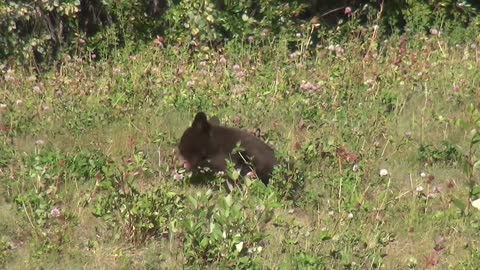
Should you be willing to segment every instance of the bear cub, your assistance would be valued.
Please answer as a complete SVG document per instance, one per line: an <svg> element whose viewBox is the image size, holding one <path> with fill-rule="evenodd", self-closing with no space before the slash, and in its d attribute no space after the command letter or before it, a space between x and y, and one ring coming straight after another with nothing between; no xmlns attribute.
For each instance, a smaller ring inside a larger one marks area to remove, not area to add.
<svg viewBox="0 0 480 270"><path fill-rule="evenodd" d="M248 132L235 128L221 126L217 117L212 118L208 121L205 112L198 112L195 117L190 127L186 129L182 136L178 147L179 153L185 169L189 170L195 170L199 167L206 167L216 172L225 171L227 164L226 159L230 159L243 176L250 172L255 172L259 179L266 185L268 184L274 168L277 162L273 149L259 138ZM240 150L235 152L233 150L237 148L239 143Z"/></svg>

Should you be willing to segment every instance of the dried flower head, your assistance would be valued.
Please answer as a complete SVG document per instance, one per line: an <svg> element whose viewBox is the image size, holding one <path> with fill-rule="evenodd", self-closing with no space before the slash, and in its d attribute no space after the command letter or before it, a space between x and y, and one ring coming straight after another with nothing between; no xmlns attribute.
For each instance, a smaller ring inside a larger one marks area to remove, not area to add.
<svg viewBox="0 0 480 270"><path fill-rule="evenodd" d="M55 208L52 209L50 213L50 215L54 218L58 218L61 214L60 210L59 209L55 207Z"/></svg>

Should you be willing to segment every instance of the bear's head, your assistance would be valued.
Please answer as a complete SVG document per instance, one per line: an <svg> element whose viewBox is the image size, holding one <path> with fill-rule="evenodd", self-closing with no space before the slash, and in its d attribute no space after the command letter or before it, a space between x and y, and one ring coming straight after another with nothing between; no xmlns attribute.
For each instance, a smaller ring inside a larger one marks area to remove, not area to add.
<svg viewBox="0 0 480 270"><path fill-rule="evenodd" d="M208 157L209 151L209 146L211 133L212 123L209 122L205 113L204 112L200 112L196 114L196 115L190 127L187 128L183 134L180 140L179 146L179 150L180 158L183 163L185 169L192 170L205 163Z"/></svg>

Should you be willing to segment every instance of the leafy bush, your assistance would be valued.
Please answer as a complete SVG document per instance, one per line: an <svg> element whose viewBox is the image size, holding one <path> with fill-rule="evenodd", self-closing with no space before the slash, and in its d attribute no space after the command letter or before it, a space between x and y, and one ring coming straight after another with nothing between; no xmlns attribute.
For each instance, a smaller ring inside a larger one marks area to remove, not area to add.
<svg viewBox="0 0 480 270"><path fill-rule="evenodd" d="M299 163L294 164L293 162L285 161L277 165L274 170L272 178L270 184L276 192L281 200L293 200L294 203L299 197L302 193L305 183L305 179L307 174L303 171L303 167L299 167Z"/></svg>
<svg viewBox="0 0 480 270"><path fill-rule="evenodd" d="M35 224L42 227L48 223L51 214L51 210L67 196L65 185L74 182L97 180L101 178L103 174L110 176L108 171L111 166L110 159L98 151L89 152L85 150L75 154L64 155L60 151L51 149L43 149L32 155L25 156L18 168L14 168L14 173L18 176L13 180L8 182L7 187L9 191L7 199L15 201L19 208L28 218L32 217Z"/></svg>
<svg viewBox="0 0 480 270"><path fill-rule="evenodd" d="M299 252L293 256L292 261L295 269L325 269L325 263L321 257L316 257L318 256L308 254L302 251Z"/></svg>
<svg viewBox="0 0 480 270"><path fill-rule="evenodd" d="M80 0L67 0L65 1L35 1L31 2L17 1L3 1L0 5L0 59L5 60L13 60L8 58L14 56L21 63L28 63L36 57L50 57L65 44L72 45L70 41L74 39L76 33L77 17L80 6Z"/></svg>
<svg viewBox="0 0 480 270"><path fill-rule="evenodd" d="M113 229L115 229L115 238L123 237L125 239L139 244L148 238L156 236L163 236L176 231L177 216L181 215L183 208L183 196L167 191L163 188L149 192L141 193L130 180L128 183L129 192L125 193L121 191L114 192L110 192L104 197L99 198L95 204L95 215L109 222Z"/></svg>
<svg viewBox="0 0 480 270"><path fill-rule="evenodd" d="M432 1L428 2L424 1L406 0L408 1L385 1L385 16L383 20L388 28L397 32L407 30L413 33L429 33L435 35L441 32L450 36L450 42L454 43L462 43L476 38L480 27L479 21L478 4L473 4L474 1L456 1L452 0L438 1Z"/></svg>
<svg viewBox="0 0 480 270"><path fill-rule="evenodd" d="M263 199L255 196L248 195L249 186L245 186L243 190L237 188L225 197L216 198L211 189L204 193L200 192L193 196L187 196L189 212L182 221L183 246L186 262L190 265L203 265L216 264L222 267L241 269L252 269L258 264L255 260L261 252L263 247L262 242L266 236L263 232L263 227L272 217L274 208L278 206L273 193ZM255 181L255 184L264 185Z"/></svg>
<svg viewBox="0 0 480 270"><path fill-rule="evenodd" d="M14 151L8 142L6 138L1 138L0 136L0 168L8 166L11 162L14 154Z"/></svg>
<svg viewBox="0 0 480 270"><path fill-rule="evenodd" d="M148 166L144 152L138 152L131 158L125 158L120 166L112 168L109 172L105 170L105 177L99 184L99 193L94 205L94 215L102 218L107 221L114 231L116 239L122 238L131 242L138 243L142 242L148 238L158 236L164 236L171 231L176 229L174 217L182 214L183 204L183 196L167 190L164 188L146 192L142 192L137 185L137 181L142 174L148 174L152 172ZM115 174L118 170L119 174Z"/></svg>
<svg viewBox="0 0 480 270"><path fill-rule="evenodd" d="M446 141L442 143L442 147L437 147L428 144L424 144L420 145L419 149L420 161L425 162L433 163L440 162L444 162L448 164L451 164L458 161L462 160L462 155L459 149L454 145Z"/></svg>
<svg viewBox="0 0 480 270"><path fill-rule="evenodd" d="M52 62L60 52L90 57L109 56L116 47L130 46L135 50L143 43L152 42L156 45L162 46L168 44L176 46L180 44L190 46L196 50L204 52L229 40L241 40L259 44L268 44L273 39L265 37L282 35L294 44L298 42L298 35L306 38L302 43L294 45L303 49L317 43L336 43L354 36L364 41L370 40L366 27L376 23L382 29L381 33L400 33L406 29L415 33L424 33L433 29L453 34L452 42L463 42L475 38L480 27L478 11L469 1L455 1L451 0L427 2L423 1L386 1L383 7L375 0L353 1L346 1L345 8L338 8L338 1L326 1L321 5L310 1L300 0L287 2L278 0L256 2L251 0L206 2L189 0L164 2L158 0L138 2L133 0L121 1L78 0L56 1L34 1L30 3L9 0L0 4L0 61L11 64L15 61L22 64L31 64L33 60ZM311 23L305 23L311 18Z"/></svg>
<svg viewBox="0 0 480 270"><path fill-rule="evenodd" d="M4 181L6 201L15 203L19 212L31 226L31 232L38 237L36 256L61 250L70 227L77 222L74 209L70 208L72 193L78 190L71 188L74 184L77 188L88 182L95 183L101 179L104 171L108 171L111 166L111 160L99 151L83 151L64 154L57 150L45 147L41 147L33 153L26 155L10 166L8 171L15 177L9 181ZM83 198L88 203L88 195L81 197L80 203L83 203Z"/></svg>
<svg viewBox="0 0 480 270"><path fill-rule="evenodd" d="M4 240L2 236L2 239L0 239L0 266L4 266L10 254L9 255L9 250L10 248L7 242L7 241Z"/></svg>
<svg viewBox="0 0 480 270"><path fill-rule="evenodd" d="M257 37L265 36L271 33L279 33L288 30L292 31L296 15L300 14L304 6L298 1L293 1L286 3L283 1L262 1L258 2L246 0L239 1L230 1L211 3L207 2L187 1L181 1L176 5L172 6L165 14L165 20L167 23L166 32L167 36L175 37L173 41L184 43L195 40L205 45L212 43L216 44L225 40L232 39L247 39L248 36Z"/></svg>

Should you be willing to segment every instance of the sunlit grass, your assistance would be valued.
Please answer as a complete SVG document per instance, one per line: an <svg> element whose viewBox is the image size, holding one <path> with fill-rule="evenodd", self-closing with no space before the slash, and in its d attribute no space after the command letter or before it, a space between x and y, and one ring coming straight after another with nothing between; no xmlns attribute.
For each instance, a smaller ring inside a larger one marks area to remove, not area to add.
<svg viewBox="0 0 480 270"><path fill-rule="evenodd" d="M479 214L471 206L465 216L451 201L456 197L468 205L469 188L462 164L470 142L470 131L457 124L469 118L468 105L478 106L478 89L480 85L478 49L469 46L448 48L442 40L433 37L424 42L413 42L406 55L398 56L398 40L392 39L385 42L378 52L367 55L360 44L343 44L342 49L320 48L312 54L288 51L286 43L264 48L254 48L249 45L229 44L223 53L210 52L190 58L184 50L151 48L147 47L135 54L120 51L111 59L94 62L65 58L58 69L42 74L34 74L27 70L10 70L5 74L0 91L0 130L4 156L10 155L0 172L2 198L0 209L0 262L10 269L43 268L158 268L177 269L186 263L183 224L190 208L164 223L169 235L149 235L144 242L131 242L127 236L118 233L136 222L120 218L123 208L114 208L104 219L94 216L96 202L110 194L133 199L136 184L141 195L159 189L187 196L213 189L215 201L227 196L226 190L215 185L195 185L186 180L174 180L174 175L182 174L175 159L175 147L179 137L197 111L202 110L211 115L218 115L222 124L253 130L259 127L267 141L279 151L292 156L307 176L305 189L296 203L281 201L271 221L255 225L268 236L257 244L247 236L242 243L253 249L260 242L263 248L258 256L250 255L259 266L284 269L301 268L351 269L392 268L424 268L436 265L458 269L467 268L480 261L477 245ZM47 160L46 165L28 165L23 159L55 151L72 160L69 167L58 166L60 173L49 177L41 173L59 165ZM89 166L79 164L82 150L98 151L111 160L98 172L91 172L86 180L76 175ZM37 206L58 207L61 214L52 216L51 209L33 209L34 202L22 205L15 202L17 194L31 199L32 194L43 194ZM257 210L242 200L245 217L252 221ZM253 200L265 195L244 194L238 198ZM115 179L112 190L102 189L108 179ZM223 261L205 261L212 269L221 266ZM36 224L35 216L46 216L46 225ZM240 246L233 245L232 249L225 249L226 256Z"/></svg>

